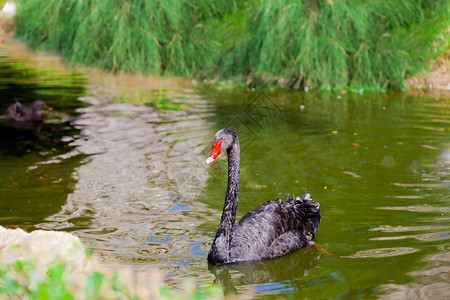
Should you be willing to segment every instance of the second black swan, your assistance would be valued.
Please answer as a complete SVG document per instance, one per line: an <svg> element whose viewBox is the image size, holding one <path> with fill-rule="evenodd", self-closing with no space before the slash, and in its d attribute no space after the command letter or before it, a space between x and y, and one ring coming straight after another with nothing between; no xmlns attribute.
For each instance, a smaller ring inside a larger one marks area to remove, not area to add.
<svg viewBox="0 0 450 300"><path fill-rule="evenodd" d="M8 107L8 118L17 122L30 123L37 123L43 121L43 116L41 112L42 109L53 110L47 106L45 102L41 100L35 100L32 105L30 109L18 101Z"/></svg>
<svg viewBox="0 0 450 300"><path fill-rule="evenodd" d="M207 165L211 163L225 150L228 155L228 181L223 211L216 235L208 255L208 261L213 264L226 264L244 262L258 261L278 257L284 255L308 245L316 235L321 218L320 211L320 203L313 200L310 194L306 192L302 197L289 197L287 201L277 200L270 201L244 215L235 225L235 221L239 194L240 150L238 137L235 132L230 129L222 129L215 134L213 141L211 154L206 160Z"/></svg>

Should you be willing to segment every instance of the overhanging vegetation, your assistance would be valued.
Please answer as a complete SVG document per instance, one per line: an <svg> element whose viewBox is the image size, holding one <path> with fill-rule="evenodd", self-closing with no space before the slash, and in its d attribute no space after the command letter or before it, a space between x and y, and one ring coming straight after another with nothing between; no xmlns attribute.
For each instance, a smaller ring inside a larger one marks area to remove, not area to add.
<svg viewBox="0 0 450 300"><path fill-rule="evenodd" d="M203 79L227 81L255 86L278 85L295 88L340 89L348 87L395 88L402 88L406 77L423 71L449 42L448 31L450 24L450 3L445 0L380 1L376 0L360 1L308 0L295 1L279 0L241 2L232 0L207 2L179 0L175 1L147 0L122 1L110 0L100 1L58 0L22 0L17 17L17 35L35 46L57 51L73 62L113 71L135 72L176 76L189 76Z"/></svg>

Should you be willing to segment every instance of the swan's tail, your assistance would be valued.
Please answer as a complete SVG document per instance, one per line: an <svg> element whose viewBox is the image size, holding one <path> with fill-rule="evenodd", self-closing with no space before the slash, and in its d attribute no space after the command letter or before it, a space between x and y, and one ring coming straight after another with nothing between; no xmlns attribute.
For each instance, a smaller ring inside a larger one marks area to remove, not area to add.
<svg viewBox="0 0 450 300"><path fill-rule="evenodd" d="M310 201L314 201L311 194L306 191L305 192L301 197L297 196L289 195L287 201L287 203L291 203L293 205L303 203L305 200Z"/></svg>
<svg viewBox="0 0 450 300"><path fill-rule="evenodd" d="M305 192L301 197L295 196L289 196L288 198L287 205L290 206L294 213L297 218L302 220L302 229L303 233L308 240L312 240L317 232L317 230L321 220L320 209L320 203L313 200L311 194Z"/></svg>
<svg viewBox="0 0 450 300"><path fill-rule="evenodd" d="M306 191L305 192L301 197L302 200L308 200L313 201L313 199L311 195L311 194Z"/></svg>

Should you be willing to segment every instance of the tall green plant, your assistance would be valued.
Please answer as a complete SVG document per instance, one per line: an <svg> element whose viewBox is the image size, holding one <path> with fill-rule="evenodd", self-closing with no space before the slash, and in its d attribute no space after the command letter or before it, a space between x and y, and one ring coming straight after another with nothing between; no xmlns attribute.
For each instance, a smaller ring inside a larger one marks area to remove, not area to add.
<svg viewBox="0 0 450 300"><path fill-rule="evenodd" d="M216 1L186 0L163 1L159 0L106 0L102 1L56 0L22 0L19 8L17 34L36 46L59 51L71 61L115 71L137 72L212 78L261 85L281 84L296 88L340 89L350 86L356 87L401 88L406 77L424 70L449 39L447 30L450 25L450 3L446 0L395 0L389 1L367 0L346 1L340 0L275 0L242 2L233 0Z"/></svg>
<svg viewBox="0 0 450 300"><path fill-rule="evenodd" d="M17 19L18 24L17 35L22 37L33 45L59 51L71 61L94 66L113 71L122 70L127 72L164 73L195 76L212 67L216 56L215 52L220 51L220 45L213 38L204 22L220 15L228 9L226 5L233 5L232 1L223 1L211 6L202 1L172 1L150 0L119 1L111 0L100 1L56 0L45 1L37 0L23 0L20 6Z"/></svg>
<svg viewBox="0 0 450 300"><path fill-rule="evenodd" d="M243 74L258 81L263 78L275 80L280 79L288 80L288 84L300 88L308 87L328 89L350 86L368 86L380 88L401 88L406 75L416 73L425 68L427 64L438 52L440 43L446 41L439 35L449 27L449 3L445 1L428 1L424 0L402 1L397 0L387 2L374 0L364 1L334 1L330 0L302 1L275 0L262 2L259 6L252 6L247 9L248 21L244 30L239 19L235 19L236 32L244 32L247 38L243 40L237 39L225 64L224 76Z"/></svg>

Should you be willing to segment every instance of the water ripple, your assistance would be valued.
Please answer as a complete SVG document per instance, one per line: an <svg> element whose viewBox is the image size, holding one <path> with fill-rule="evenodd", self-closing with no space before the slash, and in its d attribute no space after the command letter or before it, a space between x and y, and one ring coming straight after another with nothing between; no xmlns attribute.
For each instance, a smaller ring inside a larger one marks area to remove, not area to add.
<svg viewBox="0 0 450 300"><path fill-rule="evenodd" d="M413 253L418 251L420 250L410 247L398 247L394 248L382 248L365 250L359 251L352 255L348 256L343 256L341 257L348 258L375 258L388 257L404 255Z"/></svg>

